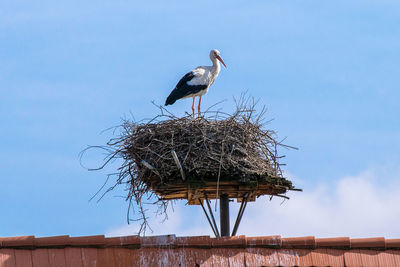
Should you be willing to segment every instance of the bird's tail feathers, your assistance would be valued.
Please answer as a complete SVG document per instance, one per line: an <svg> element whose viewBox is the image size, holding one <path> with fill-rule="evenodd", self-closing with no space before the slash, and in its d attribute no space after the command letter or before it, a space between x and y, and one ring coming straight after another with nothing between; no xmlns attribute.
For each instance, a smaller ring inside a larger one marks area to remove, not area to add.
<svg viewBox="0 0 400 267"><path fill-rule="evenodd" d="M171 95L170 94L166 100L165 105L165 106L174 104L176 101L175 97L174 97Z"/></svg>
<svg viewBox="0 0 400 267"><path fill-rule="evenodd" d="M176 87L175 87L167 98L165 104L165 106L174 104L179 98L180 98L179 93Z"/></svg>

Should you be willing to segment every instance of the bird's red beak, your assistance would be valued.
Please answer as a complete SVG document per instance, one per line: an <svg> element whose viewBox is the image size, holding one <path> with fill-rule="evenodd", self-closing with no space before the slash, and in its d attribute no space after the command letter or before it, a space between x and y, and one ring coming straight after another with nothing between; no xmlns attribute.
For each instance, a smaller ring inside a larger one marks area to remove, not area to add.
<svg viewBox="0 0 400 267"><path fill-rule="evenodd" d="M220 56L218 55L215 57L223 64L225 68L227 68L224 62Z"/></svg>

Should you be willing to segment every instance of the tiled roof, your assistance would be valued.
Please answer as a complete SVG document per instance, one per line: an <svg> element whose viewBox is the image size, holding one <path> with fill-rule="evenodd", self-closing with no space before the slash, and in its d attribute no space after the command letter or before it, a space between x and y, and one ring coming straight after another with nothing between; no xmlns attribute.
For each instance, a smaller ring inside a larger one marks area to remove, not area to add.
<svg viewBox="0 0 400 267"><path fill-rule="evenodd" d="M353 239L347 237L329 238L316 238L312 236L305 237L285 238L278 236L250 237L241 236L226 238L212 238L208 236L178 237L174 235L142 237L135 236L113 237L106 237L100 235L79 237L59 236L37 238L30 236L0 238L0 266L24 267L71 266L75 267L84 266L105 266L109 267L118 266L375 266L400 266L400 239L386 239L382 237Z"/></svg>

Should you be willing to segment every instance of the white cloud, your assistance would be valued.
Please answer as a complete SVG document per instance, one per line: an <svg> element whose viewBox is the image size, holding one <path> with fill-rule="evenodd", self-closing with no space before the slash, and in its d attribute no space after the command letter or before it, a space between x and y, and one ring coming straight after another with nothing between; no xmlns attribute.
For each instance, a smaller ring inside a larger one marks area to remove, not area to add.
<svg viewBox="0 0 400 267"><path fill-rule="evenodd" d="M270 202L268 197L261 197L254 203L249 203L238 232L249 236L280 235L285 237L313 235L319 237L335 237L339 236L362 237L372 237L383 236L387 238L400 238L400 232L400 177L399 173L384 173L376 171L366 171L358 175L343 177L332 183L321 183L311 188L305 185L303 186L304 192L294 192L289 195L291 199L282 203L282 199L276 197ZM213 235L199 206L186 206L181 204L176 206L168 221L160 223L160 218L150 220L154 231L151 235L168 234L174 234L178 236L195 235ZM128 235L134 234L137 230L137 225L128 225L115 228L107 232L107 236ZM232 228L239 204L234 203L231 210L231 226ZM302 179L296 181L303 183Z"/></svg>

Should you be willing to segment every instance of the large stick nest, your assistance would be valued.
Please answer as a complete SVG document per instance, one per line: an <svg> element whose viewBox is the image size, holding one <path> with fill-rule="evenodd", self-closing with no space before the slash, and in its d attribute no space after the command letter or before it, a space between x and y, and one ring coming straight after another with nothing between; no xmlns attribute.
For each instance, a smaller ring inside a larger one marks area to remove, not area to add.
<svg viewBox="0 0 400 267"><path fill-rule="evenodd" d="M212 120L202 117L194 120L190 117L171 119L155 123L137 124L125 123L125 135L121 151L123 158L129 161L130 167L135 169L135 179L142 181L152 188L157 188L158 185L171 183L182 182L183 178L190 180L207 180L216 181L219 177L224 180L237 180L245 182L251 180L258 180L267 177L275 177L281 174L276 154L276 147L278 143L274 140L272 131L262 130L259 125L253 123L249 120L248 115L241 112L222 120ZM174 161L173 152L174 150L184 171L184 176L182 176L179 165Z"/></svg>
<svg viewBox="0 0 400 267"><path fill-rule="evenodd" d="M110 152L105 165L111 160L117 158L122 158L124 162L118 171L116 184L106 191L112 190L118 184L127 184L128 193L127 198L131 204L133 199L138 205L142 220L146 221L145 211L142 205L142 197L146 195L149 199L154 195L158 202L163 204L165 213L167 202L163 196L163 188L168 188L169 185L214 182L238 182L242 184L250 184L268 182L283 185L287 189L293 189L292 183L282 177L277 150L278 146L285 146L278 141L274 131L265 129L264 109L257 113L254 101L241 101L237 106L237 110L232 114L210 111L203 113L201 117L194 119L189 115L179 118L160 107L160 114L148 121L135 122L125 121L121 126L120 136L110 140L105 148Z"/></svg>

